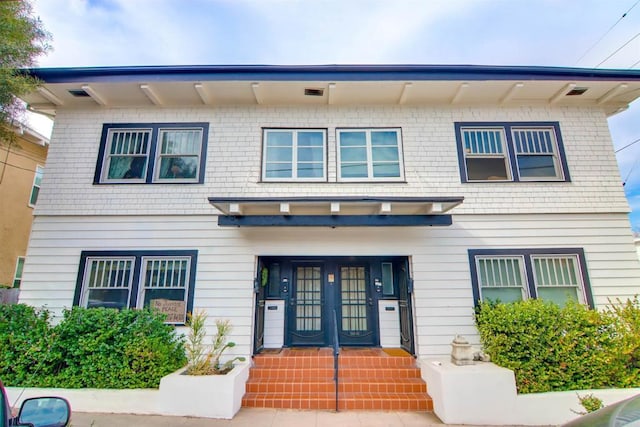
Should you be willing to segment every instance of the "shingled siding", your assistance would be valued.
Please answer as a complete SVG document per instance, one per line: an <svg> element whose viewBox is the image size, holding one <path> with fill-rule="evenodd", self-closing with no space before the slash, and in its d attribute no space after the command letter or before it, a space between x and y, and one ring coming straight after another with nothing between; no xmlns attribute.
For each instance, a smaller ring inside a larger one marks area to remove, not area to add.
<svg viewBox="0 0 640 427"><path fill-rule="evenodd" d="M207 201L207 197L328 196L352 195L383 196L465 197L465 203L456 209L457 214L628 212L604 112L597 108L578 108L522 107L508 108L433 106L355 106L351 107L319 106L289 107L239 106L214 108L135 108L58 111L42 189L36 211L37 215L197 215L214 213ZM181 123L185 122L209 123L207 162L204 183L191 185L160 184L154 185L93 184L103 123ZM485 122L558 121L564 144L571 182L534 183L517 182L461 183L454 128L454 122ZM392 127L401 129L406 183L338 183L336 176L336 129L346 127ZM311 128L327 128L327 183L261 183L262 127Z"/></svg>
<svg viewBox="0 0 640 427"><path fill-rule="evenodd" d="M257 256L270 255L398 255L409 256L415 284L413 305L417 352L419 356L445 355L450 352L450 343L455 334L464 334L477 344L477 336L472 317L473 299L467 249L498 248L583 248L596 305L603 308L608 298L627 298L637 292L640 281L640 268L626 214L572 214L454 215L453 225L448 227L390 228L305 228L303 234L299 228L219 228L215 215L179 215L39 216L35 219L19 301L36 306L46 306L59 316L63 308L72 306L81 250L125 250L180 249L198 251L194 307L207 309L213 318L230 319L234 326L232 340L239 344L232 350L237 354L250 355L253 329L254 282Z"/></svg>

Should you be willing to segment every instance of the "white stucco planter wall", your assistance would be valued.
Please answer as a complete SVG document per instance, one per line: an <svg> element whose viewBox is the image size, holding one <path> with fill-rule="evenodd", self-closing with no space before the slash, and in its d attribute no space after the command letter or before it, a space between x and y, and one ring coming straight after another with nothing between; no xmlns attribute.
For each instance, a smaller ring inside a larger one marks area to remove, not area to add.
<svg viewBox="0 0 640 427"><path fill-rule="evenodd" d="M136 414L152 414L231 419L240 409L250 366L248 362L237 363L233 370L225 375L199 376L181 375L184 368L161 379L160 389L69 389L47 388L28 388L8 387L7 391L10 405L19 407L24 399L31 397L46 396L58 396L66 398L71 404L72 412L90 412Z"/></svg>
<svg viewBox="0 0 640 427"><path fill-rule="evenodd" d="M160 413L164 415L186 416L231 419L239 411L245 391L245 385L248 378L250 364L245 362L235 364L234 369L225 375L192 376L183 374L184 368L161 379L159 393Z"/></svg>
<svg viewBox="0 0 640 427"><path fill-rule="evenodd" d="M533 425L556 425L564 423L580 416L572 411L584 411L579 402L578 395L592 394L601 399L605 405L611 404L640 393L640 389L611 389L540 393L517 395L514 372L491 363L481 363L465 366L458 366L445 359L421 359L420 364L423 378L428 383L428 392L433 400L434 412L445 424Z"/></svg>

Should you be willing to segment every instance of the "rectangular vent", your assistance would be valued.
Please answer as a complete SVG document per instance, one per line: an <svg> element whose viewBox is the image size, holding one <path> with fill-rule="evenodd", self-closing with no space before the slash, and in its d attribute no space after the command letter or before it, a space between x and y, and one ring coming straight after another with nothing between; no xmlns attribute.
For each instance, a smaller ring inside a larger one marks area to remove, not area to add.
<svg viewBox="0 0 640 427"><path fill-rule="evenodd" d="M588 89L589 88L583 87L576 87L567 93L566 96L576 96L584 94Z"/></svg>
<svg viewBox="0 0 640 427"><path fill-rule="evenodd" d="M75 97L90 97L90 96L85 90L81 89L72 89L67 91Z"/></svg>
<svg viewBox="0 0 640 427"><path fill-rule="evenodd" d="M323 96L324 90L324 89L305 88L304 93L307 96Z"/></svg>

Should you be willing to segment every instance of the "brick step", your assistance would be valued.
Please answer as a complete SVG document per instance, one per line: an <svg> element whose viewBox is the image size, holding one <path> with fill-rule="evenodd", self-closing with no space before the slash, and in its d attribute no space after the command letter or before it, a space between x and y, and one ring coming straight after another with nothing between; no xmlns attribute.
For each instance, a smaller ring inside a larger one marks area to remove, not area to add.
<svg viewBox="0 0 640 427"><path fill-rule="evenodd" d="M421 393L425 394L427 390L426 384L421 379L414 378L395 381L357 380L350 380L340 379L339 384L339 389L340 393ZM246 383L246 393L309 393L313 392L322 393L335 391L335 384L333 380L329 381L315 381L295 382L287 381L259 380L252 379Z"/></svg>
<svg viewBox="0 0 640 427"><path fill-rule="evenodd" d="M346 348L341 350L339 358L339 409L403 410L426 411L432 410L432 402L427 393L427 386L423 380L412 356L400 349L374 349ZM242 405L248 407L308 409L335 409L334 357L330 348L307 348L305 349L284 349L255 356L250 372Z"/></svg>
<svg viewBox="0 0 640 427"><path fill-rule="evenodd" d="M355 379L359 378L373 380L382 380L386 379L391 380L395 380L415 378L421 378L421 373L419 369L414 367L382 368L358 368L340 367L339 372L339 377L346 379Z"/></svg>
<svg viewBox="0 0 640 427"><path fill-rule="evenodd" d="M340 393L415 393L421 393L426 396L427 390L427 384L420 378L412 378L392 381L368 380L361 379L353 380L340 378L338 385Z"/></svg>
<svg viewBox="0 0 640 427"><path fill-rule="evenodd" d="M290 368L255 368L255 367L250 370L249 379L264 379L297 381L308 380L332 380L334 376L334 368L318 368L312 369L298 368L294 369Z"/></svg>
<svg viewBox="0 0 640 427"><path fill-rule="evenodd" d="M264 394L276 393L335 393L335 384L333 380L329 381L312 381L298 382L284 381L262 380L249 380L246 384L246 393L266 393Z"/></svg>
<svg viewBox="0 0 640 427"><path fill-rule="evenodd" d="M431 399L428 395L420 393L398 393L394 394L376 393L341 393L338 397L338 409L397 410L426 411L433 411L433 404ZM335 393L272 393L267 396L262 394L246 393L242 402L242 407L277 408L306 409L335 409Z"/></svg>

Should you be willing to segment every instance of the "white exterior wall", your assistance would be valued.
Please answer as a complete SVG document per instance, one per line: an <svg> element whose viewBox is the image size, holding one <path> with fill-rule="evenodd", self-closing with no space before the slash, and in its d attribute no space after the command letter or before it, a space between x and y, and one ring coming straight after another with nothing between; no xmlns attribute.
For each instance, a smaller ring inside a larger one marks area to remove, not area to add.
<svg viewBox="0 0 640 427"><path fill-rule="evenodd" d="M624 195L604 113L600 109L582 108L543 108L537 107L503 108L481 107L455 108L451 107L363 106L358 107L312 106L283 107L240 106L229 107L63 110L58 111L36 215L156 215L211 214L214 210L207 202L207 197L330 196L420 196L429 197L464 196L465 203L455 209L455 214L508 213L555 213L628 212L628 205ZM94 185L93 180L103 123L210 122L205 183L201 185ZM461 183L454 129L455 121L559 121L572 183ZM336 183L336 127L400 127L402 131L406 183ZM328 129L328 183L261 183L262 127L319 127Z"/></svg>
<svg viewBox="0 0 640 427"><path fill-rule="evenodd" d="M529 215L456 215L450 227L403 227L305 228L301 239L301 228L219 228L215 215L155 216L38 216L34 222L20 301L36 306L45 305L59 315L62 308L71 306L75 289L81 250L157 249L198 249L194 307L209 310L211 326L216 318L230 319L234 327L231 339L238 345L232 349L238 356L251 354L254 303L253 282L256 272L256 257L266 255L405 255L410 257L414 283L414 326L418 356L427 357L449 354L451 341L456 334L464 334L477 346L478 339L473 320L473 301L467 249L473 248L524 248L579 247L584 248L594 298L598 307L606 306L608 297L628 298L639 292L640 270L626 214L535 214Z"/></svg>
<svg viewBox="0 0 640 427"><path fill-rule="evenodd" d="M212 318L229 318L234 326L235 355L251 354L254 295L252 289L258 255L409 255L415 284L413 307L417 354L423 357L449 354L452 337L462 333L478 344L474 321L468 249L565 247L584 248L594 298L598 307L606 306L607 298L626 298L640 293L640 271L627 216L628 211L604 113L598 109L523 107L519 108L370 106L362 107L309 106L289 107L240 106L232 107L60 110L56 118L45 176L40 193L23 278L21 302L50 308L58 315L73 302L81 250L197 249L198 257L194 307L208 309ZM349 196L465 197L464 203L454 209L454 223L451 227L337 228L218 228L215 209L208 204L207 197ZM103 123L146 123L151 122L210 122L205 183L192 185L93 185L94 175ZM454 129L455 121L559 121L572 182L530 183L461 183ZM336 183L336 127L398 127L402 129L406 183ZM328 183L260 183L262 127L319 127L328 129Z"/></svg>

